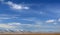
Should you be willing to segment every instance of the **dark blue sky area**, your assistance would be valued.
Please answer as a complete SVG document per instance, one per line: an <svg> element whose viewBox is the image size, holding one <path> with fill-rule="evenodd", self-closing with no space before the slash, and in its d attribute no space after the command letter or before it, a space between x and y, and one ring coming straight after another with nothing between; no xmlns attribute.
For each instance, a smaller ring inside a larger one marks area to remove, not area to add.
<svg viewBox="0 0 60 35"><path fill-rule="evenodd" d="M12 0L5 0L8 1L13 1L15 3L28 3L26 4L30 3L34 3L38 4L43 3L60 3L60 0L14 0L16 1Z"/></svg>

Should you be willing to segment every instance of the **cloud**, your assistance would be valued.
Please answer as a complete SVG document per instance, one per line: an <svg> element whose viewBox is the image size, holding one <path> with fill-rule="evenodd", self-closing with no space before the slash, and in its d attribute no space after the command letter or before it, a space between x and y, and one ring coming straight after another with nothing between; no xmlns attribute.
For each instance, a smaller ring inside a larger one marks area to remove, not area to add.
<svg viewBox="0 0 60 35"><path fill-rule="evenodd" d="M46 23L51 23L55 22L55 20L47 20Z"/></svg>
<svg viewBox="0 0 60 35"><path fill-rule="evenodd" d="M15 29L13 30L17 29L20 30L18 29L23 29L23 30L27 28L34 28L32 29L36 28L40 28L40 25L32 24L25 24L14 22L10 22L12 23L0 23L0 28L9 29Z"/></svg>
<svg viewBox="0 0 60 35"><path fill-rule="evenodd" d="M25 28L29 27L27 28L34 26L31 24L25 24L13 22L14 23L8 23L8 25L20 27L27 27Z"/></svg>
<svg viewBox="0 0 60 35"><path fill-rule="evenodd" d="M0 17L0 19L10 19L12 18L4 17Z"/></svg>
<svg viewBox="0 0 60 35"><path fill-rule="evenodd" d="M12 19L19 18L17 17L21 15L12 15L4 14L0 14L0 20L8 19Z"/></svg>
<svg viewBox="0 0 60 35"><path fill-rule="evenodd" d="M24 6L24 9L28 9L30 8L26 6L25 8Z"/></svg>
<svg viewBox="0 0 60 35"><path fill-rule="evenodd" d="M0 0L1 3L6 4L10 6L10 8L18 10L23 10L23 9L27 10L31 8L25 5L19 4L14 3L10 1L6 2L4 0Z"/></svg>
<svg viewBox="0 0 60 35"><path fill-rule="evenodd" d="M60 23L60 18L58 20Z"/></svg>
<svg viewBox="0 0 60 35"><path fill-rule="evenodd" d="M28 10L30 8L28 6L24 6L19 4L16 4L10 1L6 2L6 4L10 6L12 9L23 10L23 9Z"/></svg>
<svg viewBox="0 0 60 35"><path fill-rule="evenodd" d="M25 25L29 27L40 28L40 27L43 23L43 21L38 20L38 19L34 17L32 18L26 18L21 20L31 21L35 24L22 24Z"/></svg>
<svg viewBox="0 0 60 35"><path fill-rule="evenodd" d="M21 23L12 22L14 23L0 23L0 28L4 28L9 29L17 28L20 24Z"/></svg>
<svg viewBox="0 0 60 35"><path fill-rule="evenodd" d="M11 26L15 25L18 26L22 24L20 23L12 22L14 23L8 23L8 25L13 25Z"/></svg>
<svg viewBox="0 0 60 35"><path fill-rule="evenodd" d="M55 26L43 25L40 24L42 22L35 22L39 24L23 24L18 22L10 22L12 23L8 23L0 24L1 29L2 28L11 29L17 30L15 29L20 30L28 30L32 28L33 29L34 29L35 32L35 30L40 31L40 29L44 29L45 28L46 29L51 28L55 29L60 27L59 26ZM26 29L27 28L29 29ZM32 30L32 31L33 31L33 30Z"/></svg>
<svg viewBox="0 0 60 35"><path fill-rule="evenodd" d="M13 26L11 26L7 24L0 24L0 28L16 28Z"/></svg>
<svg viewBox="0 0 60 35"><path fill-rule="evenodd" d="M12 26L16 26L17 28L21 27L20 28L26 27L24 28L32 28L30 27L35 28L40 28L40 25L36 24L25 24L14 22L12 23L8 23L8 25Z"/></svg>
<svg viewBox="0 0 60 35"><path fill-rule="evenodd" d="M18 18L16 17L0 17L0 20L12 19Z"/></svg>
<svg viewBox="0 0 60 35"><path fill-rule="evenodd" d="M34 21L34 19L30 18L26 18L28 19L21 19L23 20L30 21Z"/></svg>
<svg viewBox="0 0 60 35"><path fill-rule="evenodd" d="M58 20L48 20L44 21L47 23L51 23L55 25L58 24Z"/></svg>
<svg viewBox="0 0 60 35"><path fill-rule="evenodd" d="M58 23L53 23L55 25Z"/></svg>
<svg viewBox="0 0 60 35"><path fill-rule="evenodd" d="M0 17L17 17L22 15L12 14L14 15L9 14L11 15L7 14L0 14Z"/></svg>
<svg viewBox="0 0 60 35"><path fill-rule="evenodd" d="M45 14L42 12L40 12L40 14Z"/></svg>
<svg viewBox="0 0 60 35"><path fill-rule="evenodd" d="M0 2L4 2L4 0L0 0Z"/></svg>
<svg viewBox="0 0 60 35"><path fill-rule="evenodd" d="M14 23L5 23L7 24L3 23L0 23L0 29L3 29L4 32L4 30L9 32L12 31L18 32L19 31L23 31L25 30L20 28L23 26L19 27L20 23L12 22Z"/></svg>

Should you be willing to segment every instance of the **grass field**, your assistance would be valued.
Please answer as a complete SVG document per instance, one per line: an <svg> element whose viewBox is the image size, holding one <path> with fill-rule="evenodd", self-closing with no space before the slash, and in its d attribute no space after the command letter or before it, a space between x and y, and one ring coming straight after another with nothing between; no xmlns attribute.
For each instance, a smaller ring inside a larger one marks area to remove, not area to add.
<svg viewBox="0 0 60 35"><path fill-rule="evenodd" d="M25 34L20 34L12 33L8 34L4 33L5 34L0 34L1 35L60 35L60 33L25 33L27 34L23 33Z"/></svg>
<svg viewBox="0 0 60 35"><path fill-rule="evenodd" d="M60 34L0 34L1 35L60 35Z"/></svg>

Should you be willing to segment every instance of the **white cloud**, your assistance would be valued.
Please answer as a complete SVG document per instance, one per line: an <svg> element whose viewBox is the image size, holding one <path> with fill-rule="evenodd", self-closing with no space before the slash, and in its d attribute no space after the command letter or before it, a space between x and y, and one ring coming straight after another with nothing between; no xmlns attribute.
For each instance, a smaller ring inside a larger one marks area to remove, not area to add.
<svg viewBox="0 0 60 35"><path fill-rule="evenodd" d="M40 28L40 26L41 26L43 22L39 20L37 20L37 19L33 17L34 18L26 18L21 20L31 21L35 23L36 24L22 24L28 27Z"/></svg>
<svg viewBox="0 0 60 35"><path fill-rule="evenodd" d="M10 8L18 10L23 10L23 9L27 10L30 9L28 6L20 4L17 4L10 1L6 2L3 1L5 0L0 0L1 3L6 4L10 6Z"/></svg>
<svg viewBox="0 0 60 35"><path fill-rule="evenodd" d="M29 9L29 7L28 6L24 6L19 4L16 4L10 1L6 2L7 6L8 5L13 9L21 10L24 9Z"/></svg>
<svg viewBox="0 0 60 35"><path fill-rule="evenodd" d="M57 20L49 20L45 21L47 23L51 23L55 25L58 24Z"/></svg>
<svg viewBox="0 0 60 35"><path fill-rule="evenodd" d="M4 14L0 14L0 17L17 17L22 15L13 14L13 15Z"/></svg>
<svg viewBox="0 0 60 35"><path fill-rule="evenodd" d="M16 28L13 26L11 26L7 24L0 24L0 28Z"/></svg>
<svg viewBox="0 0 60 35"><path fill-rule="evenodd" d="M54 28L55 29L60 27L58 26L53 26L43 25L45 26L38 24L25 24L14 22L10 23L4 24L0 24L0 26L1 28L12 29L19 31L19 30L23 31L25 29L22 27L29 28L34 28L32 29L39 31L42 27L43 29L46 28Z"/></svg>
<svg viewBox="0 0 60 35"><path fill-rule="evenodd" d="M12 15L4 14L0 14L0 20L8 19L12 19L19 18L17 17L21 15Z"/></svg>
<svg viewBox="0 0 60 35"><path fill-rule="evenodd" d="M33 19L21 19L24 20L29 21L33 21Z"/></svg>
<svg viewBox="0 0 60 35"><path fill-rule="evenodd" d="M22 24L20 23L12 22L14 23L8 23L8 25L14 25L18 26Z"/></svg>
<svg viewBox="0 0 60 35"><path fill-rule="evenodd" d="M29 7L24 7L24 9L29 9Z"/></svg>
<svg viewBox="0 0 60 35"><path fill-rule="evenodd" d="M58 20L60 23L60 18Z"/></svg>
<svg viewBox="0 0 60 35"><path fill-rule="evenodd" d="M55 22L55 20L47 20L46 23L51 23Z"/></svg>
<svg viewBox="0 0 60 35"><path fill-rule="evenodd" d="M30 18L32 17L28 18L21 19L21 20L32 21L36 21L36 18L34 17Z"/></svg>
<svg viewBox="0 0 60 35"><path fill-rule="evenodd" d="M25 24L14 22L12 23L8 23L8 25L12 26L21 27L30 28L31 27L36 28L40 28L40 25L38 24Z"/></svg>
<svg viewBox="0 0 60 35"><path fill-rule="evenodd" d="M0 17L0 20L12 19L19 18L17 17Z"/></svg>
<svg viewBox="0 0 60 35"><path fill-rule="evenodd" d="M21 23L12 22L14 23L0 23L0 28L4 28L9 29L17 28L20 24ZM16 26L15 27L15 25L16 25Z"/></svg>
<svg viewBox="0 0 60 35"><path fill-rule="evenodd" d="M27 28L34 26L31 24L25 24L13 22L14 23L8 23L8 25L15 26L19 26L20 27L24 26L25 27L29 27Z"/></svg>
<svg viewBox="0 0 60 35"><path fill-rule="evenodd" d="M10 6L12 7L10 8L17 9L22 9L22 6L12 3L14 2L9 1L5 3L8 4Z"/></svg>

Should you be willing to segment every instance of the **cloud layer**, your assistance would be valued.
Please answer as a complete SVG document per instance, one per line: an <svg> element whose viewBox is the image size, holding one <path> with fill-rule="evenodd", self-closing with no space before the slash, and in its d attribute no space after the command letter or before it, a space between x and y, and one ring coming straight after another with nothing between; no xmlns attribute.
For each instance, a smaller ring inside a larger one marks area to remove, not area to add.
<svg viewBox="0 0 60 35"><path fill-rule="evenodd" d="M43 3L37 4L35 3L31 4L27 3L29 4L23 4L19 3L18 5L18 2L16 3L12 1L2 0L0 0L0 1L2 4L0 6L0 11L1 9L0 14L0 28L13 29L19 29L33 31L59 31L60 27L60 23L59 25L60 21L60 16L59 18L60 14L59 11L60 11L59 7L60 5L58 4L59 5L55 4L57 5L51 4L47 3L49 4L45 3ZM15 1L16 0L14 0L14 1ZM20 1L21 0L19 0L19 1Z"/></svg>

